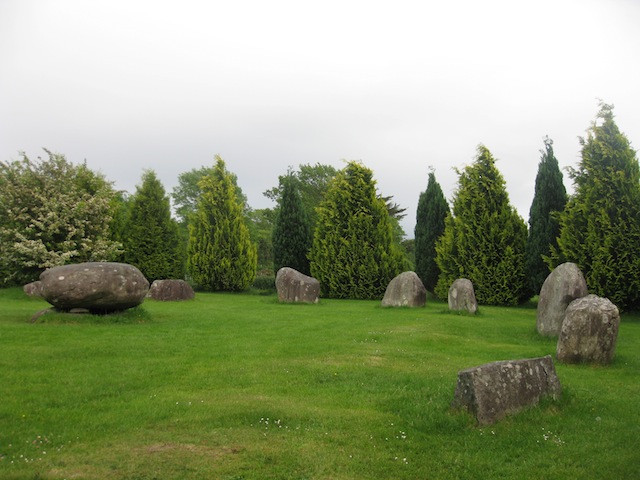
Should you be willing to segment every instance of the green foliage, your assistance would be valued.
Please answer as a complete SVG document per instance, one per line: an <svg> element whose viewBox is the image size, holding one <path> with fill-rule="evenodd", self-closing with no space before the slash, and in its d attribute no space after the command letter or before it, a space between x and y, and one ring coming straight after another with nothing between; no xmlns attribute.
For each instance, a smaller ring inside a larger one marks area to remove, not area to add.
<svg viewBox="0 0 640 480"><path fill-rule="evenodd" d="M310 275L310 265L308 255L312 242L312 236L309 220L292 177L291 176L283 182L275 223L273 230L273 255L274 259L273 268L276 273L281 267L289 267L307 275Z"/></svg>
<svg viewBox="0 0 640 480"><path fill-rule="evenodd" d="M441 272L435 291L440 298L447 298L450 285L458 278L467 278L472 281L478 302L487 305L515 305L525 298L524 253L527 231L525 223L510 204L503 177L496 168L494 159L489 150L481 145L474 163L459 173L459 185L453 201L453 210L445 222L445 231L436 244L436 260Z"/></svg>
<svg viewBox="0 0 640 480"><path fill-rule="evenodd" d="M249 229L252 242L257 245L258 265L258 274L272 274L274 254L272 240L274 222L276 213L274 209L266 208L262 209L248 209L246 213L247 219L247 225Z"/></svg>
<svg viewBox="0 0 640 480"><path fill-rule="evenodd" d="M250 240L249 230L246 225L241 206L238 200L232 174L227 171L223 160L216 155L216 163L211 174L203 177L199 183L200 194L197 203L197 208L189 225L189 241L187 263L187 269L194 282L205 290L223 291L232 291L243 290L250 286L256 276L257 260L256 246Z"/></svg>
<svg viewBox="0 0 640 480"><path fill-rule="evenodd" d="M24 153L19 161L0 163L0 284L22 284L36 279L45 268L71 263L112 260L120 253L119 244L111 239L109 228L112 218L112 200L114 192L110 183L101 175L90 170L85 163L76 166L67 161L64 156L45 150L49 158L32 161Z"/></svg>
<svg viewBox="0 0 640 480"><path fill-rule="evenodd" d="M537 295L550 271L548 266L544 260L550 253L552 247L557 249L557 239L560 229L557 217L559 212L563 211L567 202L567 196L562 174L553 150L553 141L547 137L544 142L545 150L541 152L541 160L539 164L535 185L535 192L529 214L529 230L525 250L527 287L530 295Z"/></svg>
<svg viewBox="0 0 640 480"><path fill-rule="evenodd" d="M321 283L321 294L327 297L361 299L381 298L390 280L402 271L404 265L402 252L393 237L393 231L385 201L377 196L372 172L359 163L349 162L346 168L335 177L318 209L318 220L310 253L311 273Z"/></svg>
<svg viewBox="0 0 640 480"><path fill-rule="evenodd" d="M611 105L602 104L597 119L590 128L586 140L581 138L582 150L578 169L569 171L574 182L574 193L560 216L560 236L558 240L558 250L553 250L548 262L552 267L565 261L572 261L580 267L585 277L590 292L608 298L622 309L640 307L640 173L635 151L630 146L628 139L619 129L614 121Z"/></svg>
<svg viewBox="0 0 640 480"><path fill-rule="evenodd" d="M433 292L440 274L440 270L436 262L436 252L435 247L437 239L443 234L445 227L445 220L449 213L449 207L441 188L435 177L435 173L429 172L427 188L419 197L414 235L415 235L415 272L421 279L427 290Z"/></svg>
<svg viewBox="0 0 640 480"><path fill-rule="evenodd" d="M185 253L179 232L177 222L171 218L171 213L169 197L165 194L165 190L154 171L146 170L142 177L142 184L138 186L131 200L130 212L123 244L125 249L124 261L137 267L150 282L159 279L180 279L184 278Z"/></svg>
<svg viewBox="0 0 640 480"><path fill-rule="evenodd" d="M279 203L286 183L292 183L295 189L299 193L303 207L309 220L312 232L317 221L317 215L316 208L323 199L326 192L332 180L339 171L332 166L318 163L314 165L306 164L300 164L298 170L294 171L290 168L286 175L279 176L279 182L278 186L265 191L264 194L267 198Z"/></svg>

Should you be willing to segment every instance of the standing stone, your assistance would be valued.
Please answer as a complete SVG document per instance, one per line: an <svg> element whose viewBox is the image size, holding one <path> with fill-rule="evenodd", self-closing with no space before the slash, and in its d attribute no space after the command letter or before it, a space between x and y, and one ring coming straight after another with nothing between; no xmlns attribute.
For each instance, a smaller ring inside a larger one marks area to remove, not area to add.
<svg viewBox="0 0 640 480"><path fill-rule="evenodd" d="M40 276L40 280L42 288L42 297L58 309L67 311L76 308L83 308L95 312L109 312L127 309L142 304L149 288L149 283L137 267L128 264L107 262L88 262L79 264L59 266L45 270Z"/></svg>
<svg viewBox="0 0 640 480"><path fill-rule="evenodd" d="M473 413L479 423L485 425L494 423L509 414L514 413L526 407L538 404L540 399L547 396L558 398L561 393L561 386L550 355L538 358L494 362L464 370L459 372L452 408L464 408Z"/></svg>
<svg viewBox="0 0 640 480"><path fill-rule="evenodd" d="M412 271L408 271L402 273L391 280L386 289L382 302L382 307L421 307L425 305L427 291L418 275Z"/></svg>
<svg viewBox="0 0 640 480"><path fill-rule="evenodd" d="M23 290L26 295L30 297L42 297L42 285L40 281L35 281L30 283L23 286Z"/></svg>
<svg viewBox="0 0 640 480"><path fill-rule="evenodd" d="M195 298L195 293L193 289L186 281L179 279L165 279L163 280L155 280L152 284L147 295L150 298L161 301L174 301L189 300Z"/></svg>
<svg viewBox="0 0 640 480"><path fill-rule="evenodd" d="M462 278L454 281L449 290L448 295L448 305L450 310L461 311L466 311L473 314L477 311L478 306L473 285L471 281L467 279Z"/></svg>
<svg viewBox="0 0 640 480"><path fill-rule="evenodd" d="M317 279L306 275L290 267L282 267L277 273L275 282L279 301L284 302L317 303L319 299L320 289L320 285Z"/></svg>
<svg viewBox="0 0 640 480"><path fill-rule="evenodd" d="M536 326L539 333L545 336L559 336L567 306L575 299L583 297L589 293L584 276L578 266L574 263L567 262L556 267L547 277L541 289L538 302Z"/></svg>
<svg viewBox="0 0 640 480"><path fill-rule="evenodd" d="M588 295L570 303L566 310L566 314L559 337L557 347L557 360L568 363L579 363L583 362L603 364L609 364L614 356L620 320L619 310L610 300L594 295Z"/></svg>

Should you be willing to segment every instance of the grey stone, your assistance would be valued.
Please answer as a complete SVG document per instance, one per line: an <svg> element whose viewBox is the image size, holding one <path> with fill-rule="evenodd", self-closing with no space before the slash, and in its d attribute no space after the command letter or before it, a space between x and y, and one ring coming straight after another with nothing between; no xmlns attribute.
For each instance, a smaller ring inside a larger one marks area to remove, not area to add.
<svg viewBox="0 0 640 480"><path fill-rule="evenodd" d="M588 363L609 364L614 357L620 321L619 309L609 300L595 295L587 295L570 303L566 310L566 314L559 337L557 345L557 360L567 363Z"/></svg>
<svg viewBox="0 0 640 480"><path fill-rule="evenodd" d="M561 386L550 355L544 357L495 362L464 370L459 372L452 407L467 409L475 416L479 424L486 425L494 423L509 414L515 413L526 407L538 404L541 398L549 396L557 399L561 393Z"/></svg>
<svg viewBox="0 0 640 480"><path fill-rule="evenodd" d="M40 276L42 287L42 297L57 309L66 311L76 308L84 308L94 312L107 312L127 309L142 304L149 288L149 283L137 268L129 264L106 262L89 262L77 264L60 266L45 270Z"/></svg>
<svg viewBox="0 0 640 480"><path fill-rule="evenodd" d="M421 307L425 305L427 291L418 275L412 271L408 271L400 274L391 280L386 289L382 302L382 307Z"/></svg>
<svg viewBox="0 0 640 480"><path fill-rule="evenodd" d="M275 282L279 301L283 302L302 303L317 303L319 299L320 289L320 285L317 279L306 275L290 267L283 267L277 271Z"/></svg>
<svg viewBox="0 0 640 480"><path fill-rule="evenodd" d="M462 278L454 281L449 290L448 295L448 305L450 310L459 311L466 311L470 313L476 313L478 306L472 281Z"/></svg>
<svg viewBox="0 0 640 480"><path fill-rule="evenodd" d="M189 300L195 298L195 293L193 289L186 281L179 279L166 279L162 280L155 280L152 284L147 295L147 297L157 300L164 301L174 301Z"/></svg>
<svg viewBox="0 0 640 480"><path fill-rule="evenodd" d="M541 335L554 337L560 334L567 306L575 299L586 296L588 292L586 281L579 267L574 263L567 262L556 267L547 277L541 288L537 310L536 328Z"/></svg>
<svg viewBox="0 0 640 480"><path fill-rule="evenodd" d="M31 297L42 297L42 285L40 281L35 281L30 283L23 286L23 290L25 294Z"/></svg>

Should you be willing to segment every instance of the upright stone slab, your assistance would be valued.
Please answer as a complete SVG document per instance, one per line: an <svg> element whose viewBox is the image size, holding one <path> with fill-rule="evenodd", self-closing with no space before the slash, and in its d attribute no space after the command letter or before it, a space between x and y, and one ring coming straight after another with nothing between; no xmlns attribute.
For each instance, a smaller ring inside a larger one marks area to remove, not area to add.
<svg viewBox="0 0 640 480"><path fill-rule="evenodd" d="M88 262L78 264L55 267L45 270L40 276L42 297L56 308L63 310L69 310L79 308L97 312L107 312L127 309L142 304L149 288L149 283L137 268L128 264L108 262Z"/></svg>
<svg viewBox="0 0 640 480"><path fill-rule="evenodd" d="M572 301L567 308L565 317L557 344L557 360L568 363L588 363L609 364L614 356L620 321L619 310L610 300L594 295L589 295Z"/></svg>
<svg viewBox="0 0 640 480"><path fill-rule="evenodd" d="M302 303L317 303L319 299L320 289L320 285L317 279L306 275L290 267L283 267L276 273L276 287L279 301L283 302Z"/></svg>
<svg viewBox="0 0 640 480"><path fill-rule="evenodd" d="M454 281L449 290L448 295L448 305L450 310L459 311L466 311L470 313L476 313L478 306L473 285L471 281L467 279L462 278Z"/></svg>
<svg viewBox="0 0 640 480"><path fill-rule="evenodd" d="M150 298L161 301L174 301L189 300L195 298L195 293L193 289L186 281L179 279L164 279L162 280L155 280L152 284L147 295Z"/></svg>
<svg viewBox="0 0 640 480"><path fill-rule="evenodd" d="M421 307L425 305L426 301L426 295L427 291L418 275L412 271L408 271L402 273L391 280L386 289L382 302L382 307Z"/></svg>
<svg viewBox="0 0 640 480"><path fill-rule="evenodd" d="M536 326L539 333L545 336L559 336L567 307L575 299L586 296L588 292L586 281L579 267L574 263L567 262L556 267L547 277L541 289L538 302Z"/></svg>
<svg viewBox="0 0 640 480"><path fill-rule="evenodd" d="M524 408L538 404L541 398L548 396L558 398L561 393L561 386L550 355L538 358L494 362L464 370L459 372L452 408L464 408L474 414L479 423L483 425L492 424L509 414L515 413Z"/></svg>

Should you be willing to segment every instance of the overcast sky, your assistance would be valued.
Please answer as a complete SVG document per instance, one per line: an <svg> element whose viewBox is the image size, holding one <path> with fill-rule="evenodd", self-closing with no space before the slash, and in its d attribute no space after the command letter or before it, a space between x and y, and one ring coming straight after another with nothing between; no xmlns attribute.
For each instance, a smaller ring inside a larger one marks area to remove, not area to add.
<svg viewBox="0 0 640 480"><path fill-rule="evenodd" d="M374 172L381 195L391 195L409 213L402 226L412 238L419 195L426 187L431 166L448 199L452 198L458 178L454 170L473 162L478 143L488 146L505 178L511 202L527 221L544 136L551 137L561 167L577 165L582 137L598 112L598 98L615 105L616 122L637 149L640 142L640 0L560 0L358 1L250 0L172 1L0 0L0 160L17 160L21 151L34 158L43 155L42 146L103 173L119 189L133 193L145 168L153 168L170 193L180 173L213 163L214 154L220 154L255 209L275 206L261 193L275 185L288 166L321 163L343 168L345 160L359 160ZM565 185L572 188L565 172Z"/></svg>

